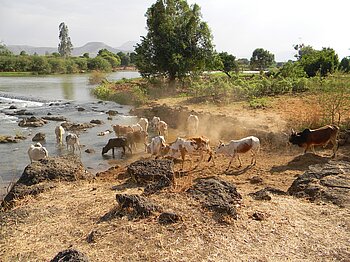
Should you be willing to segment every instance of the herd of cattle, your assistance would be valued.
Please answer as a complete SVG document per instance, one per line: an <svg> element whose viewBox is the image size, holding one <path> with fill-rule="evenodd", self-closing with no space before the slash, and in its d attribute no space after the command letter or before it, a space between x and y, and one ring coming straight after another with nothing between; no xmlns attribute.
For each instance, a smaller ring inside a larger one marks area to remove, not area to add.
<svg viewBox="0 0 350 262"><path fill-rule="evenodd" d="M234 158L237 157L239 164L239 168L242 164L239 155L250 151L252 156L251 165L256 164L256 156L259 152L260 148L260 139L254 136L250 136L237 140L232 140L226 144L220 141L219 145L213 150L210 148L209 139L203 136L198 136L199 118L195 115L190 115L187 119L187 137L178 137L174 142L170 143L165 142L168 136L168 125L158 117L155 117L149 122L147 118L141 118L138 123L130 126L124 125L112 125L116 137L109 139L108 143L102 148L102 155L112 149L113 158L115 148L121 148L125 154L127 148L132 155L132 151L136 149L136 145L142 143L145 147L145 151L156 158L162 157L167 158L181 158L183 168L186 156L199 155L200 159L197 166L201 163L206 152L209 156L208 161L212 160L215 166L214 155L219 154L225 155L231 158L227 169L229 169ZM315 154L314 146L322 145L326 147L330 141L333 146L333 158L338 148L337 137L339 129L336 125L328 125L314 130L306 129L298 133L293 130L289 138L289 143L305 148L304 154L311 148ZM37 161L48 157L48 152L39 142L28 149L28 154L31 162L35 160ZM74 152L76 147L80 151L79 139L77 135L72 133L68 133L65 138L68 151L70 148ZM55 131L57 143L62 145L65 132L63 126L57 126ZM153 129L155 136L149 140L148 130Z"/></svg>

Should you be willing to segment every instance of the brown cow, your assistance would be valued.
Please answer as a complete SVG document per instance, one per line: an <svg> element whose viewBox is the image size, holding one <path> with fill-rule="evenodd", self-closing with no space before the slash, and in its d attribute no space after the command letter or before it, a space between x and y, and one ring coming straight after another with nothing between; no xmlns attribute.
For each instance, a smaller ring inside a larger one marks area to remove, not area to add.
<svg viewBox="0 0 350 262"><path fill-rule="evenodd" d="M202 137L195 137L189 138L187 139L178 137L174 142L165 147L162 151L165 153L165 157L169 157L176 158L180 156L181 156L182 160L182 170L183 168L186 154L191 155L198 153L200 154L200 159L196 167L195 166L196 169L201 162L203 158L205 152L209 153L210 157L212 154L209 144L209 139L201 136ZM191 164L192 166L192 162L191 160Z"/></svg>
<svg viewBox="0 0 350 262"><path fill-rule="evenodd" d="M131 126L121 125L115 124L117 125L112 125L112 127L117 137L119 137L121 135L125 135L130 132L133 132L134 131L132 127Z"/></svg>
<svg viewBox="0 0 350 262"><path fill-rule="evenodd" d="M305 154L310 147L315 155L314 146L320 145L327 146L330 141L333 145L333 153L332 157L335 157L338 147L337 140L337 136L339 131L339 127L335 125L329 125L313 130L309 129L305 129L304 131L297 133L292 129L292 133L289 139L289 142L300 147L305 147Z"/></svg>
<svg viewBox="0 0 350 262"><path fill-rule="evenodd" d="M142 131L127 132L126 136L128 143L128 144L131 148L135 148L136 150L136 144L139 143L143 143L145 146L145 150L147 153L147 147L148 133L142 130Z"/></svg>

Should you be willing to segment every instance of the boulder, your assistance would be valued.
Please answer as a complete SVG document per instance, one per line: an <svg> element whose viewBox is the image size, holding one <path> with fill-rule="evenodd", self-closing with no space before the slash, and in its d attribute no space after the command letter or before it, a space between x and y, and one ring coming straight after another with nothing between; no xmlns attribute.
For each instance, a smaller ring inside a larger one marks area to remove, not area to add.
<svg viewBox="0 0 350 262"><path fill-rule="evenodd" d="M104 124L104 122L100 120L96 119L95 120L91 120L90 122L91 124L95 124L99 125Z"/></svg>
<svg viewBox="0 0 350 262"><path fill-rule="evenodd" d="M75 181L81 179L88 179L92 178L92 175L86 171L78 158L70 156L64 157L52 157L31 163L27 166L19 179L5 197L1 205L6 208L11 208L16 200L20 199L27 195L36 195L46 190L54 187L56 181Z"/></svg>
<svg viewBox="0 0 350 262"><path fill-rule="evenodd" d="M40 127L47 123L47 121L41 118L37 118L33 116L29 118L25 118L19 121L18 125L21 127Z"/></svg>
<svg viewBox="0 0 350 262"><path fill-rule="evenodd" d="M55 121L59 121L59 122L63 121L61 122L67 121L67 118L63 116L52 116L51 113L48 113L48 116L43 116L42 118L46 120Z"/></svg>
<svg viewBox="0 0 350 262"><path fill-rule="evenodd" d="M279 189L278 189L271 187L267 187L265 188L253 193L251 193L247 194L253 198L253 199L258 200L270 200L272 199L271 194L282 195L286 195L287 193Z"/></svg>
<svg viewBox="0 0 350 262"><path fill-rule="evenodd" d="M119 204L110 211L100 218L100 221L108 221L115 218L120 218L126 216L131 220L137 218L144 218L148 217L153 214L154 211L162 211L162 208L158 205L154 204L152 201L145 197L139 195L133 194L130 195L126 194L116 194L116 199Z"/></svg>
<svg viewBox="0 0 350 262"><path fill-rule="evenodd" d="M45 133L42 133L40 132L36 134L35 135L32 139L33 142L41 141L45 140L46 136Z"/></svg>
<svg viewBox="0 0 350 262"><path fill-rule="evenodd" d="M312 201L319 201L330 202L341 207L350 207L350 163L343 161L330 161L328 164L311 166L310 169L296 179L292 184L288 190L288 194L298 197L305 197Z"/></svg>
<svg viewBox="0 0 350 262"><path fill-rule="evenodd" d="M70 248L60 252L49 262L88 262L89 260L87 256L81 252L77 250L73 249Z"/></svg>
<svg viewBox="0 0 350 262"><path fill-rule="evenodd" d="M203 178L197 179L195 184L187 190L190 195L201 202L203 207L221 216L228 215L236 219L237 215L236 207L241 204L242 197L237 191L235 186L232 184L219 178L213 177L211 178Z"/></svg>
<svg viewBox="0 0 350 262"><path fill-rule="evenodd" d="M159 215L158 220L159 223L164 225L169 224L178 223L176 222L182 221L182 217L177 214L172 212L164 212Z"/></svg>
<svg viewBox="0 0 350 262"><path fill-rule="evenodd" d="M110 116L116 116L118 113L118 111L114 110L110 110L105 113L108 114Z"/></svg>
<svg viewBox="0 0 350 262"><path fill-rule="evenodd" d="M87 123L77 123L65 122L60 125L66 130L69 131L71 131L84 130L88 128L91 128L95 126L95 124Z"/></svg>
<svg viewBox="0 0 350 262"><path fill-rule="evenodd" d="M171 186L174 180L173 161L166 159L162 159L160 160L140 160L133 163L129 165L127 169L127 173L138 183L142 185L145 185L144 194L151 194L164 188L165 187Z"/></svg>

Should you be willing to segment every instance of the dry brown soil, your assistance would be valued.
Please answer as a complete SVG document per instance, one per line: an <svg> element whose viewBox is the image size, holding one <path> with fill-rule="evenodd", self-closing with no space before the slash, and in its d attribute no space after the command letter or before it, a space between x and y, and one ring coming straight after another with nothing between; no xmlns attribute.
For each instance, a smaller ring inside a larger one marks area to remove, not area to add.
<svg viewBox="0 0 350 262"><path fill-rule="evenodd" d="M183 222L165 226L161 225L157 222L157 214L148 218L130 221L125 218L102 222L98 220L116 205L115 195L116 191L126 193L141 193L143 188L125 183L127 179L123 174L126 165L134 160L149 157L140 150L120 166L102 173L93 182L58 183L57 187L36 197L29 197L18 203L17 207L10 211L5 224L1 222L0 245L0 261L49 261L60 251L72 247L84 253L93 261L350 261L350 210L327 203L312 203L305 199L299 199L289 196L273 195L270 201L254 201L248 194L269 186L286 191L296 176L303 173L310 165L327 162L331 153L330 149L317 148L317 156L310 154L302 155L302 149L290 146L286 143L283 147L273 149L267 146L263 147L259 155L255 166L249 166L250 154L240 156L244 166L237 168L237 161L229 171L225 172L229 159L222 157L216 157L216 165L204 162L195 170L189 171L185 176L177 178L174 186L149 197L156 203L182 216ZM274 132L285 131L304 114L311 118L313 110L308 110L308 106L312 107L312 101L299 97L280 97L273 100L271 107L261 110L251 110L243 103L238 103L227 106L219 106L208 104L189 105L182 99L164 99L157 102L172 105L185 105L197 112L208 112L215 114L234 115L246 120L247 125L261 123ZM238 209L238 219L219 222L210 212L203 209L200 204L184 192L192 185L194 178L217 176L236 185L243 198L242 204ZM349 147L340 147L337 159L349 158ZM263 213L264 220L260 221L252 219L253 212ZM95 236L94 242L88 243L85 238L93 231ZM250 182L253 177L262 178L262 183L254 184ZM171 130L171 138L184 130ZM188 160L185 164L185 170L189 170L191 164ZM180 164L175 164L175 170L180 170Z"/></svg>

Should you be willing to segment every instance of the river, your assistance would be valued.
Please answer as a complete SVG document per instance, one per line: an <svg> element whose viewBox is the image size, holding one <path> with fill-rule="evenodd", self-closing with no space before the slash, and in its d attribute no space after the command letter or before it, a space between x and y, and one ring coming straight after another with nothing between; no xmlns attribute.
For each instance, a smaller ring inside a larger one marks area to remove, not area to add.
<svg viewBox="0 0 350 262"><path fill-rule="evenodd" d="M98 101L91 93L91 89L96 86L89 85L89 74L81 74L77 75L59 75L15 77L0 77L0 135L7 135L14 136L18 133L28 138L18 143L0 144L0 199L4 196L9 185L17 181L24 169L30 162L27 151L35 134L39 132L45 133L46 138L43 144L47 149L50 156L64 155L69 153L66 148L56 144L54 128L62 122L50 121L42 127L32 128L23 128L18 126L19 120L29 116L19 115L10 115L15 111L23 109L37 117L41 117L50 114L54 116L66 116L70 122L79 123L86 123L92 120L102 120L104 124L90 128L79 134L82 147L81 154L81 159L85 167L93 173L106 169L118 160L111 159L111 151L105 156L100 155L102 148L113 135L97 136L100 132L112 129L110 124L131 124L137 122L137 118L129 115L130 106L122 106L114 102ZM135 78L140 76L138 72L121 71L113 73L107 76L108 80L112 81L124 78ZM108 121L107 110L117 110L119 114ZM85 149L93 149L96 153L86 153ZM11 105L17 109L9 109ZM77 110L82 107L84 111Z"/></svg>

